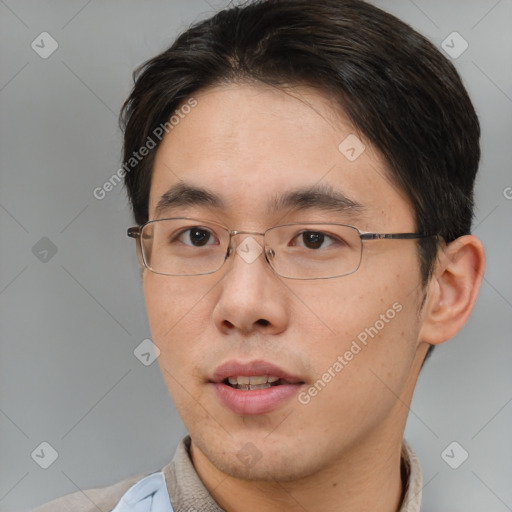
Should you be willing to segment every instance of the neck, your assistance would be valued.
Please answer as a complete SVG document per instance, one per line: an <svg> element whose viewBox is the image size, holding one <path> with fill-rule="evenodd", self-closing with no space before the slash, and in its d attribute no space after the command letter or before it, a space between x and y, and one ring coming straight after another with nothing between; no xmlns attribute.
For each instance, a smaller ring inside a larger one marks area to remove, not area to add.
<svg viewBox="0 0 512 512"><path fill-rule="evenodd" d="M270 512L280 512L284 510L291 512L304 512L304 510L321 510L325 512L338 512L342 511L363 512L370 510L378 510L382 512L395 512L399 510L403 494L400 468L402 439L400 434L391 442L387 435L385 443L378 439L365 439L364 445L354 447L333 465L299 480L283 482L267 481L251 481L235 478L218 470L192 442L191 451L193 463L202 481L220 507L227 512L259 512L263 510Z"/></svg>

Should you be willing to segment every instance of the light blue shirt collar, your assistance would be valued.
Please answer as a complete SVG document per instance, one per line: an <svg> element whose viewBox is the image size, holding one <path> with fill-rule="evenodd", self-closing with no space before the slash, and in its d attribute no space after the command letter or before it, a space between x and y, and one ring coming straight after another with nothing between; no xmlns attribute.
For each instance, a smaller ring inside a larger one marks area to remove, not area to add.
<svg viewBox="0 0 512 512"><path fill-rule="evenodd" d="M162 472L157 472L146 477L134 484L122 497L112 512L174 512L167 489L165 477Z"/></svg>

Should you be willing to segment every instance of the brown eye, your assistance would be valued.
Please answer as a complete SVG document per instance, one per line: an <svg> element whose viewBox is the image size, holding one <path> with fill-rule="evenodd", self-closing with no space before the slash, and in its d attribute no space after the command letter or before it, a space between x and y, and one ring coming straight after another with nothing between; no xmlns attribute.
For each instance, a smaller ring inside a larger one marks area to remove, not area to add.
<svg viewBox="0 0 512 512"><path fill-rule="evenodd" d="M190 245L196 247L201 247L207 245L210 240L212 240L212 236L210 232L204 229L194 227L185 230L180 233L177 238L179 240L185 244Z"/></svg>
<svg viewBox="0 0 512 512"><path fill-rule="evenodd" d="M325 239L325 234L320 232L310 231L306 231L301 234L304 245L308 248L313 249L317 249L321 247Z"/></svg>

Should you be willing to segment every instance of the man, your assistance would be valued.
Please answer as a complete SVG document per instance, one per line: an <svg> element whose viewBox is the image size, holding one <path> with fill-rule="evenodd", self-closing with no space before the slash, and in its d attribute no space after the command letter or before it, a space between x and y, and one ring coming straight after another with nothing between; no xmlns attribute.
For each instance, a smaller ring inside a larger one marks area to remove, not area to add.
<svg viewBox="0 0 512 512"><path fill-rule="evenodd" d="M160 472L62 498L39 510L190 511L346 511L419 512L422 482L418 459L402 436L417 377L430 349L456 335L467 319L475 302L484 269L484 251L478 239L470 234L474 182L479 160L479 123L455 68L424 38L392 16L360 0L271 0L229 8L185 31L169 49L143 66L122 112L125 135L125 180L137 225L128 232L136 241L149 320L165 382L189 434L178 448L173 461Z"/></svg>

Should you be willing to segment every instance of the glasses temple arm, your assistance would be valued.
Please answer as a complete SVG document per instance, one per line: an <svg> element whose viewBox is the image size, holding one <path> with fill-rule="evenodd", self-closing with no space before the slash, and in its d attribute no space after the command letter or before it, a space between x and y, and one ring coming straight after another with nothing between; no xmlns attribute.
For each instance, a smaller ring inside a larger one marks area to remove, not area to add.
<svg viewBox="0 0 512 512"><path fill-rule="evenodd" d="M416 239L423 238L436 237L439 235L416 233L360 233L361 240L367 240L390 239Z"/></svg>

